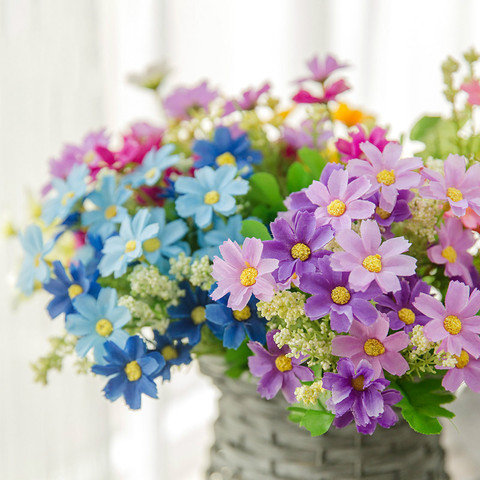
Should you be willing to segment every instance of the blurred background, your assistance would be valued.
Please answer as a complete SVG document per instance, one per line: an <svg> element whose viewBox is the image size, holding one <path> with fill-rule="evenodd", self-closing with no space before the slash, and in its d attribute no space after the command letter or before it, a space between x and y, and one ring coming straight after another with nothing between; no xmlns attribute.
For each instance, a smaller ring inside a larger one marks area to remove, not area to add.
<svg viewBox="0 0 480 480"><path fill-rule="evenodd" d="M480 50L480 3L474 0L434 0L391 2L373 0L0 0L0 222L12 219L21 226L28 222L28 191L37 194L47 178L49 157L58 155L64 142L78 143L86 132L106 126L109 132L119 132L138 119L160 123L156 102L150 93L126 82L127 75L164 60L171 69L164 92L179 84L190 86L205 78L227 94L235 94L249 86L258 86L270 79L275 94L289 101L294 91L293 80L306 73L305 62L315 54L331 53L352 66L347 73L352 90L344 97L352 105L377 115L380 126L391 125L392 138L409 129L421 113L445 111L440 65L447 55L458 56L472 45ZM217 393L193 365L175 376L172 383L160 388L160 401L146 400L141 412L130 412L122 403L110 404L102 395L103 380L80 376L68 364L62 374L52 374L48 388L35 384L29 364L48 349L47 337L62 328L58 321L52 323L44 312L46 297L14 307L14 283L21 256L16 240L0 241L0 355L0 479L6 480L198 480L206 467ZM475 418L480 402L464 391L455 408L459 414L455 424L446 425L445 442L452 479L480 479L478 454L480 421Z"/></svg>

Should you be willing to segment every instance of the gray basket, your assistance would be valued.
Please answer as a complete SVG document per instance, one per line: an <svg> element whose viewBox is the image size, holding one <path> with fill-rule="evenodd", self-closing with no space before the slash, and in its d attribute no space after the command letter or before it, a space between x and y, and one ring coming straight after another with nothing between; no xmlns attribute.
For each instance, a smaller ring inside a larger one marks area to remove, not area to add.
<svg viewBox="0 0 480 480"><path fill-rule="evenodd" d="M208 480L404 480L449 480L444 468L444 453L439 443L439 436L424 436L413 431L403 419L390 429L378 428L372 437L358 434L352 424L344 429L332 428L326 435L312 438L308 431L287 420L286 403L281 395L270 401L263 400L257 393L255 384L244 380L234 380L224 375L225 366L222 357L209 356L200 358L200 370L211 378L222 394L219 403L219 416L215 424L215 442L211 450L211 464L207 474Z"/></svg>

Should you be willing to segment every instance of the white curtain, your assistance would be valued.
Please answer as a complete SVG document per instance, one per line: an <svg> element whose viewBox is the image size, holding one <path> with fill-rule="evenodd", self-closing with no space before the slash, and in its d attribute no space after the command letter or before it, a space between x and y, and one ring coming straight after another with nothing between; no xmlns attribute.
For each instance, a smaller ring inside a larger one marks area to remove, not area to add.
<svg viewBox="0 0 480 480"><path fill-rule="evenodd" d="M480 50L480 4L473 0L434 0L391 2L379 0L117 0L0 0L0 221L12 217L19 226L27 222L26 188L37 191L47 177L47 159L59 153L63 142L78 142L85 132L105 125L115 133L136 119L158 120L154 98L124 81L129 72L142 70L147 64L164 59L174 70L167 86L180 83L189 86L205 78L229 94L271 79L277 95L288 99L294 91L292 80L305 73L304 62L314 54L330 52L352 65L348 75L354 90L345 97L353 104L377 114L381 124L391 124L394 135L407 130L421 112L445 111L441 90L440 64L447 54L458 55L472 44ZM137 480L202 479L211 435L209 426L215 414L214 392L192 367L160 390L161 401L146 401L142 412L132 413L119 403L112 405L101 397L102 380L77 376L70 365L62 375L53 374L48 388L33 384L28 364L48 349L46 337L59 329L60 320L51 322L43 312L47 297L40 297L12 311L12 285L20 254L17 244L11 240L0 243L0 352L2 357L0 407L0 478L7 480ZM456 451L451 460L472 449L472 437L447 436ZM468 394L460 399L460 409L471 411L476 405ZM476 478L456 464L457 478ZM474 456L462 464L478 469Z"/></svg>

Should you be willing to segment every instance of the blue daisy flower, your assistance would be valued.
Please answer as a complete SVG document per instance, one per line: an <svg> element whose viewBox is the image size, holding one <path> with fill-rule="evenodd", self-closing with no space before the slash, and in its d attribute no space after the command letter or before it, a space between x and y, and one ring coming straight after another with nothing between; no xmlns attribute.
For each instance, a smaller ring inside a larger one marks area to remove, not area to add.
<svg viewBox="0 0 480 480"><path fill-rule="evenodd" d="M184 237L188 230L186 223L183 220L179 219L166 223L166 216L163 208L153 208L150 212L149 224L154 224L158 225L158 233L153 237L145 241L142 246L145 257L149 263L157 266L162 273L168 273L169 267L169 258L176 257L182 252L188 255L190 251L188 243L179 241Z"/></svg>
<svg viewBox="0 0 480 480"><path fill-rule="evenodd" d="M117 291L112 288L104 288L99 291L98 298L88 295L83 295L76 297L73 301L74 308L77 313L67 314L66 323L66 328L68 332L79 337L75 349L79 356L84 357L93 347L95 360L98 363L103 363L103 358L105 354L105 341L113 342L123 348L129 336L125 331L120 329L130 321L131 315L128 309L122 306L118 306L117 295Z"/></svg>
<svg viewBox="0 0 480 480"><path fill-rule="evenodd" d="M219 338L223 340L223 345L227 348L237 349L247 337L251 340L265 344L266 340L266 320L258 316L257 307L258 300L253 295L245 307L241 310L233 310L227 306L228 295L227 295L214 304L210 304L206 306L206 319L222 329L222 334Z"/></svg>
<svg viewBox="0 0 480 480"><path fill-rule="evenodd" d="M218 328L216 324L211 323L206 317L205 306L212 302L208 294L208 292L197 287L193 291L188 282L182 282L179 287L185 290L185 295L178 306L172 306L168 307L167 311L170 318L177 320L170 324L168 328L168 334L171 338L178 339L188 338L189 343L193 346L199 342L201 337L201 328L205 322L212 331L219 333L221 329Z"/></svg>
<svg viewBox="0 0 480 480"><path fill-rule="evenodd" d="M165 361L158 352L148 352L144 342L139 336L130 336L123 350L114 343L107 340L105 347L106 352L105 359L106 365L95 365L91 368L93 373L111 377L104 389L105 395L109 400L114 401L123 395L127 404L132 409L141 409L141 394L143 393L153 398L157 398L157 388L152 376L164 367Z"/></svg>
<svg viewBox="0 0 480 480"><path fill-rule="evenodd" d="M155 372L155 378L161 376L165 382L165 380L170 380L170 370L172 365L176 365L189 364L192 360L190 353L192 346L188 344L185 344L178 340L171 338L168 334L168 329L166 334L162 335L156 330L154 330L154 339L156 346L155 351L159 352L163 357L166 363L159 371Z"/></svg>
<svg viewBox="0 0 480 480"><path fill-rule="evenodd" d="M89 171L88 167L83 164L81 165L75 165L65 180L57 177L53 178L51 183L57 194L54 198L48 199L42 210L42 218L46 224L51 224L57 217L62 221L70 215L73 207L77 201L85 195L87 186L86 181Z"/></svg>
<svg viewBox="0 0 480 480"><path fill-rule="evenodd" d="M77 249L73 257L72 261L77 262L82 262L85 266L87 276L91 277L95 276L97 279L99 274L98 265L103 256L102 251L104 247L104 242L101 236L87 233L86 237L86 241L84 245Z"/></svg>
<svg viewBox="0 0 480 480"><path fill-rule="evenodd" d="M52 239L44 245L42 232L39 226L34 225L30 225L26 230L24 235L20 235L20 240L25 252L25 256L16 286L24 293L28 295L32 294L35 280L43 283L47 281L50 275L48 266L43 257L53 248L54 243Z"/></svg>
<svg viewBox="0 0 480 480"><path fill-rule="evenodd" d="M96 298L100 290L100 285L94 281L94 278L87 276L84 265L80 261L77 265L71 262L70 269L70 276L66 273L65 269L60 261L53 261L53 271L56 278L50 278L48 282L43 284L43 288L54 296L46 308L53 319L62 313L69 314L74 312L73 301L76 297L83 295L88 294Z"/></svg>
<svg viewBox="0 0 480 480"><path fill-rule="evenodd" d="M89 232L93 234L97 234L105 238L112 234L116 229L114 224L122 222L127 216L127 210L122 206L131 196L132 192L121 186L116 189L116 180L114 176L109 175L103 178L100 189L91 193L88 197L98 208L94 210L84 212L82 215L82 225L89 227Z"/></svg>
<svg viewBox="0 0 480 480"><path fill-rule="evenodd" d="M196 225L201 228L206 228L211 224L214 211L225 216L229 216L233 214L236 206L234 196L247 193L249 186L247 181L239 178L235 179L237 172L237 168L230 166L223 166L215 170L209 167L205 167L194 172L195 177L181 177L176 181L175 186L176 192L182 195L175 201L177 213L183 218L194 217Z"/></svg>
<svg viewBox="0 0 480 480"><path fill-rule="evenodd" d="M119 235L110 237L106 241L102 251L104 255L99 264L99 269L102 276L107 276L113 273L115 278L118 278L126 272L128 264L142 256L143 252L143 245L145 241L154 237L158 232L159 228L157 224L148 224L150 215L147 209L140 209L132 220L128 216L123 220L120 228Z"/></svg>
<svg viewBox="0 0 480 480"><path fill-rule="evenodd" d="M234 138L233 138L229 128L221 126L217 128L214 134L213 141L201 140L197 140L193 147L193 152L199 157L194 164L196 168L207 166L214 166L231 165L237 167L242 176L246 176L252 173L252 165L261 163L262 158L262 154L258 151L250 149L251 143L246 133Z"/></svg>
<svg viewBox="0 0 480 480"><path fill-rule="evenodd" d="M146 154L141 165L136 168L133 172L125 177L124 182L126 184L130 184L135 188L144 185L152 186L158 182L164 170L176 164L179 160L179 155L172 155L172 152L176 149L174 145L169 144L164 146L158 150L154 147Z"/></svg>

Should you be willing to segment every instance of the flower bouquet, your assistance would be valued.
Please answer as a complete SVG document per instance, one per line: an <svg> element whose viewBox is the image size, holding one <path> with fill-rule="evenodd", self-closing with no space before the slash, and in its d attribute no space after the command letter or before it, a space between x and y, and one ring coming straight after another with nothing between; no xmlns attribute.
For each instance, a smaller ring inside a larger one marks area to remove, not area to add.
<svg viewBox="0 0 480 480"><path fill-rule="evenodd" d="M308 62L309 75L299 81L292 103L284 106L271 92L269 83L230 100L204 83L194 88L179 88L166 97L161 93L163 73L135 79L160 98L165 118L164 128L136 123L120 142L103 131L87 135L80 146L67 145L59 158L51 161L51 181L44 189L38 216L20 237L26 254L17 285L26 296L41 288L51 295L47 310L52 318L65 317L65 335L51 339L52 350L34 366L38 380L46 383L49 370L61 368L63 358L74 354L79 370L106 376L105 396L113 402L123 396L130 409L140 409L142 394L157 397L156 381L167 381L176 366L189 363L193 357L222 358L223 376L238 385L256 378L258 395L271 400L281 392L290 405L290 419L317 436L352 423L362 435L394 426L400 413L414 431L434 435L442 430L438 417L454 417L446 407L462 383L480 393L480 297L477 258L472 255L480 222L480 167L477 162L480 137L475 128L476 105L480 104L480 85L473 69L479 57L473 50L465 55L466 74L453 58L444 63L445 94L452 107L451 117L425 116L413 128L409 138L424 144L419 156L404 158L401 142L386 138L387 130L376 125L374 118L337 100L350 86L339 75L345 66L329 56Z"/></svg>

